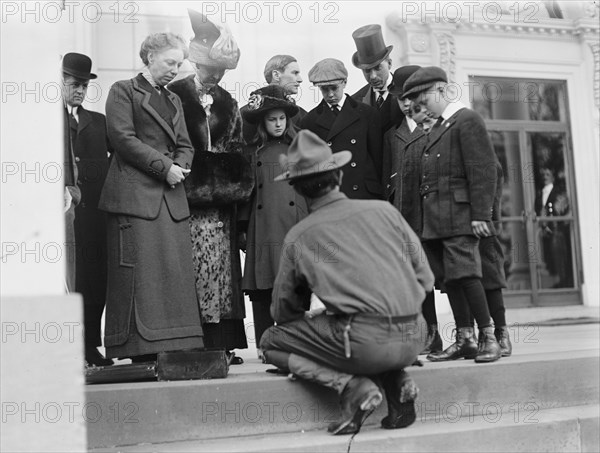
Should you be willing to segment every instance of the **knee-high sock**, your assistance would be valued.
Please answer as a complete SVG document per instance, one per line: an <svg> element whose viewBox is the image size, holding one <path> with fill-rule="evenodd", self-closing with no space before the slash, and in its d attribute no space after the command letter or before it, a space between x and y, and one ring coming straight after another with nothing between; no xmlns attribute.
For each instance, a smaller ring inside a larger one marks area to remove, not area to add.
<svg viewBox="0 0 600 453"><path fill-rule="evenodd" d="M428 326L428 327L432 325L437 325L437 317L435 307L435 300L434 291L432 291L427 293L424 301L422 305L422 310L423 316Z"/></svg>
<svg viewBox="0 0 600 453"><path fill-rule="evenodd" d="M470 320L470 315L469 306L462 287L457 281L453 281L446 284L446 289L456 326L456 328L472 327L472 324Z"/></svg>
<svg viewBox="0 0 600 453"><path fill-rule="evenodd" d="M497 289L489 290L485 290L486 298L488 306L489 311L492 318L496 327L506 327L505 308L503 299L502 288Z"/></svg>
<svg viewBox="0 0 600 453"><path fill-rule="evenodd" d="M479 328L491 327L492 323L485 292L480 279L476 278L463 278L458 281L464 292L465 297L468 303L468 307L476 320Z"/></svg>

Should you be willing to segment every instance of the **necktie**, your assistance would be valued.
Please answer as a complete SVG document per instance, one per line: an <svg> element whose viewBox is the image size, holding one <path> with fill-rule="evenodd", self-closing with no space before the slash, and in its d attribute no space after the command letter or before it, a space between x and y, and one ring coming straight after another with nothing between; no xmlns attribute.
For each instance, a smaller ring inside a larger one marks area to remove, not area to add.
<svg viewBox="0 0 600 453"><path fill-rule="evenodd" d="M339 105L336 104L331 106L331 109L334 115L335 116L337 117L339 113Z"/></svg>
<svg viewBox="0 0 600 453"><path fill-rule="evenodd" d="M382 92L378 93L378 97L376 101L376 105L378 109L381 108L382 105L384 101L384 98Z"/></svg>
<svg viewBox="0 0 600 453"><path fill-rule="evenodd" d="M69 119L70 127L75 129L76 131L78 127L78 122L74 115L72 109L69 113Z"/></svg>

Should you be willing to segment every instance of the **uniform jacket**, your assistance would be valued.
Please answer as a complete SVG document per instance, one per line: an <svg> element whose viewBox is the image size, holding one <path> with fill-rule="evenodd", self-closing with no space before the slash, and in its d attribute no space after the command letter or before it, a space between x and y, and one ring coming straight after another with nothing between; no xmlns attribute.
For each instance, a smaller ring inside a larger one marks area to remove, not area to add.
<svg viewBox="0 0 600 453"><path fill-rule="evenodd" d="M435 239L463 235L472 235L471 221L475 220L488 222L488 227L492 229L492 213L497 184L497 159L483 119L478 113L463 107L429 132L427 144L424 148L422 156L422 174L420 192L422 196L423 222L423 239Z"/></svg>
<svg viewBox="0 0 600 453"><path fill-rule="evenodd" d="M246 257L243 280L243 290L271 289L278 271L280 256L285 236L289 229L308 214L306 200L293 189L289 184L275 181L273 179L284 171L279 162L279 157L286 154L289 144L278 140L270 140L265 146L257 150L255 145L248 146L246 151L252 161L255 172L256 184L249 204L250 210L247 237Z"/></svg>
<svg viewBox="0 0 600 453"><path fill-rule="evenodd" d="M182 220L190 215L183 184L177 184L173 190L165 181L170 166L174 163L185 169L190 169L194 152L186 129L181 102L178 96L163 88L176 111L172 126L159 113L160 95L141 74L132 79L116 82L110 90L106 104L106 112L108 136L114 152L100 199L99 207L111 213L131 215L151 220L158 216L163 196L171 215L176 220Z"/></svg>
<svg viewBox="0 0 600 453"><path fill-rule="evenodd" d="M385 175L387 174L386 197L401 213L415 232L420 235L422 231L422 218L420 189L421 155L427 139L426 134L418 126L411 133L407 121L403 121L400 126L389 130L384 137L384 181L386 181Z"/></svg>
<svg viewBox="0 0 600 453"><path fill-rule="evenodd" d="M349 198L358 199L383 199L382 172L382 137L379 113L373 108L346 96L343 106L337 117L333 113L324 100L304 117L301 124L301 128L310 130L316 134L329 145L334 153L343 150L348 150L352 152L352 161L343 168L343 177L341 189Z"/></svg>
<svg viewBox="0 0 600 453"><path fill-rule="evenodd" d="M390 94L389 93L382 105L378 110L381 116L382 132L384 134L389 130L398 126L404 118L404 115L401 110L396 97ZM376 97L371 86L368 84L352 95L352 98L358 101L376 108Z"/></svg>

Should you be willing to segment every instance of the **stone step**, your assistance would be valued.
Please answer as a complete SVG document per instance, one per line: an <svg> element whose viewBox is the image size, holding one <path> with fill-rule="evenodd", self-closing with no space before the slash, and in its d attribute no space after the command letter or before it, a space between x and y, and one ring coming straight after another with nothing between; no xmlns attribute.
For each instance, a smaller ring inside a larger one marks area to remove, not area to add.
<svg viewBox="0 0 600 453"><path fill-rule="evenodd" d="M546 409L533 413L507 412L498 417L482 416L461 418L451 423L440 420L418 418L416 422L407 429L385 430L372 426L366 426L353 439L349 436L331 436L323 430L288 433L277 433L221 439L198 440L94 450L94 453L107 452L134 453L148 452L165 453L216 452L307 452L315 453L360 452L478 452L517 451L522 452L545 451L600 452L600 444L598 426L600 422L600 407L596 404L580 406Z"/></svg>
<svg viewBox="0 0 600 453"><path fill-rule="evenodd" d="M129 384L107 384L88 386L86 410L89 449L105 447L163 443L190 440L224 439L273 433L300 433L304 431L324 430L328 423L338 418L337 394L307 382L296 381L262 372L232 374L226 379L202 381L157 382ZM599 400L600 361L597 347L582 350L515 355L490 364L479 364L464 360L447 363L427 363L421 368L408 368L421 390L417 404L418 418L432 426L452 426L472 419L485 419L485 426L494 425L493 420L517 419L525 426L539 414L576 406L597 405ZM383 430L375 429L386 414L385 402L366 422L382 437ZM551 422L546 431L552 433Z"/></svg>

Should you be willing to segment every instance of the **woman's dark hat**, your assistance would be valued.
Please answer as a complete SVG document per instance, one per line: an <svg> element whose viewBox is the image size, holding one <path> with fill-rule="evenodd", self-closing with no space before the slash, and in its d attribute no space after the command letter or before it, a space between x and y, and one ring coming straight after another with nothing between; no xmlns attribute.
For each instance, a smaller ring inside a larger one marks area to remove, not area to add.
<svg viewBox="0 0 600 453"><path fill-rule="evenodd" d="M403 66L395 70L393 74L393 81L392 85L389 89L390 94L401 97L403 93L403 87L406 81L414 73L422 67L415 65L406 65L408 66Z"/></svg>
<svg viewBox="0 0 600 453"><path fill-rule="evenodd" d="M269 85L258 90L252 91L248 104L248 108L243 111L243 118L250 123L258 123L263 116L270 110L277 109L283 109L289 118L293 117L298 113L299 109L295 104L294 100L287 94L284 88L278 85Z"/></svg>
<svg viewBox="0 0 600 453"><path fill-rule="evenodd" d="M96 74L91 73L92 60L88 56L77 53L68 53L63 56L62 67L63 73L79 79L88 80L97 78Z"/></svg>
<svg viewBox="0 0 600 453"><path fill-rule="evenodd" d="M346 150L333 153L328 145L314 133L306 129L300 130L288 148L287 154L280 157L280 164L284 171L281 175L277 176L274 181L292 180L298 178L334 170L346 165L352 158L352 153Z"/></svg>
<svg viewBox="0 0 600 453"><path fill-rule="evenodd" d="M394 46L386 46L383 40L381 26L377 24L370 24L362 27L356 30L352 34L357 50L352 57L352 63L357 67L361 69L365 69L376 66L389 56Z"/></svg>

